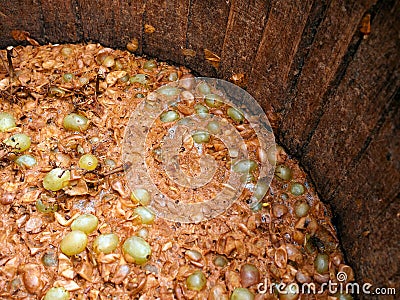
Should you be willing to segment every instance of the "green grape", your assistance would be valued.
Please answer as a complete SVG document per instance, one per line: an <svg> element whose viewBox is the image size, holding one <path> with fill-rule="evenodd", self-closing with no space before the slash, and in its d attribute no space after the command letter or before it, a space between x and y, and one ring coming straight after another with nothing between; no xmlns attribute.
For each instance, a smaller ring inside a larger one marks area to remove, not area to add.
<svg viewBox="0 0 400 300"><path fill-rule="evenodd" d="M88 119L84 116L74 113L72 113L68 115L63 119L63 126L66 130L73 131L86 131L88 128L89 124Z"/></svg>
<svg viewBox="0 0 400 300"><path fill-rule="evenodd" d="M209 94L205 96L205 102L207 106L214 108L220 107L223 103L223 98L220 96L216 94Z"/></svg>
<svg viewBox="0 0 400 300"><path fill-rule="evenodd" d="M37 164L37 161L35 157L31 155L27 154L25 154L20 156L19 156L15 161L16 164L21 167L25 167L29 168L32 167Z"/></svg>
<svg viewBox="0 0 400 300"><path fill-rule="evenodd" d="M305 188L303 184L299 183L295 182L297 183L292 183L290 186L290 191L293 195L298 196L302 195L303 193L304 195L305 189Z"/></svg>
<svg viewBox="0 0 400 300"><path fill-rule="evenodd" d="M142 206L139 206L134 209L135 214L139 216L141 220L142 224L147 224L149 225L153 223L155 219L155 215L147 208Z"/></svg>
<svg viewBox="0 0 400 300"><path fill-rule="evenodd" d="M127 239L124 243L122 248L125 255L128 261L133 262L140 265L144 264L150 259L151 255L151 248L150 246L143 238L135 236L132 236Z"/></svg>
<svg viewBox="0 0 400 300"><path fill-rule="evenodd" d="M176 81L178 80L178 76L176 72L173 72L169 74L168 79L169 81L174 82L172 81Z"/></svg>
<svg viewBox="0 0 400 300"><path fill-rule="evenodd" d="M122 83L127 83L128 82L130 78L128 74L126 74L126 75L118 79L119 82Z"/></svg>
<svg viewBox="0 0 400 300"><path fill-rule="evenodd" d="M257 170L258 166L256 162L252 160L248 159L242 159L244 160L240 160L233 165L233 171L239 173L250 173L256 170Z"/></svg>
<svg viewBox="0 0 400 300"><path fill-rule="evenodd" d="M115 60L113 56L109 55L107 56L106 56L102 63L102 65L109 68L114 66L115 64Z"/></svg>
<svg viewBox="0 0 400 300"><path fill-rule="evenodd" d="M235 289L231 295L230 300L254 300L255 298L254 294L249 290L246 288L235 288Z"/></svg>
<svg viewBox="0 0 400 300"><path fill-rule="evenodd" d="M119 239L117 235L113 233L108 233L110 234L102 234L97 237L96 238L93 243L93 248L96 253L100 253L101 252L107 254L108 254L114 251L117 247L119 243Z"/></svg>
<svg viewBox="0 0 400 300"><path fill-rule="evenodd" d="M255 188L253 195L257 200L259 200L263 199L263 198L267 192L269 188L269 185L264 182L260 181L258 181Z"/></svg>
<svg viewBox="0 0 400 300"><path fill-rule="evenodd" d="M42 256L41 260L44 266L49 267L54 267L58 265L58 258L55 252L47 252Z"/></svg>
<svg viewBox="0 0 400 300"><path fill-rule="evenodd" d="M137 235L139 237L144 238L142 239L147 239L149 235L149 232L147 228L142 228L138 230Z"/></svg>
<svg viewBox="0 0 400 300"><path fill-rule="evenodd" d="M61 50L61 54L66 57L70 56L73 52L73 51L74 50L69 47L63 47Z"/></svg>
<svg viewBox="0 0 400 300"><path fill-rule="evenodd" d="M179 119L179 115L176 111L172 110L170 110L163 112L160 116L160 120L165 123L170 122L171 122L175 121Z"/></svg>
<svg viewBox="0 0 400 300"><path fill-rule="evenodd" d="M43 180L43 187L48 190L55 191L57 191L65 187L69 184L70 178L70 172L69 170L65 170L61 168L56 168L47 173Z"/></svg>
<svg viewBox="0 0 400 300"><path fill-rule="evenodd" d="M89 234L96 230L98 225L98 219L95 215L89 214L83 214L78 217L72 222L71 227L72 230L78 230L84 232L84 233Z"/></svg>
<svg viewBox="0 0 400 300"><path fill-rule="evenodd" d="M244 119L244 114L235 108L231 107L227 109L227 113L229 117L230 117L237 123L242 123Z"/></svg>
<svg viewBox="0 0 400 300"><path fill-rule="evenodd" d="M165 96L175 96L179 95L180 91L180 89L176 87L170 86L163 86L158 89L157 88L157 93L158 93Z"/></svg>
<svg viewBox="0 0 400 300"><path fill-rule="evenodd" d="M68 300L70 299L70 295L68 291L66 291L64 287L51 287L47 292L43 300Z"/></svg>
<svg viewBox="0 0 400 300"><path fill-rule="evenodd" d="M206 83L204 82L202 82L198 84L197 88L200 93L204 95L210 94L211 93L211 89L209 85Z"/></svg>
<svg viewBox="0 0 400 300"><path fill-rule="evenodd" d="M197 143L208 143L210 139L210 134L208 132L204 131L196 131L192 136L193 140Z"/></svg>
<svg viewBox="0 0 400 300"><path fill-rule="evenodd" d="M66 73L63 75L63 79L65 82L69 82L73 80L74 79L74 75L71 73Z"/></svg>
<svg viewBox="0 0 400 300"><path fill-rule="evenodd" d="M310 207L307 202L303 201L297 201L295 204L295 213L298 218L303 217L307 215L310 208Z"/></svg>
<svg viewBox="0 0 400 300"><path fill-rule="evenodd" d="M65 93L66 92L62 89L58 87L52 86L54 87L50 87L49 92L49 96L54 97L64 97Z"/></svg>
<svg viewBox="0 0 400 300"><path fill-rule="evenodd" d="M90 171L93 171L98 165L98 161L97 157L91 154L84 154L80 159L78 164L80 168Z"/></svg>
<svg viewBox="0 0 400 300"><path fill-rule="evenodd" d="M136 82L142 84L146 84L147 82L147 78L145 74L137 74L135 75L130 77L129 79L130 83L134 83Z"/></svg>
<svg viewBox="0 0 400 300"><path fill-rule="evenodd" d="M0 112L0 131L3 132L16 127L15 119L14 118L11 114L4 112Z"/></svg>
<svg viewBox="0 0 400 300"><path fill-rule="evenodd" d="M272 145L267 151L267 158L269 162L273 165L275 165L279 159L279 157L284 151L282 147L278 145Z"/></svg>
<svg viewBox="0 0 400 300"><path fill-rule="evenodd" d="M19 134L15 134L4 141L4 143L8 146L12 147L14 152L22 152L26 150L30 147L31 143L31 140L29 136L25 134L21 133L17 133Z"/></svg>
<svg viewBox="0 0 400 300"><path fill-rule="evenodd" d="M288 167L284 165L277 165L275 171L275 175L279 178L286 181L290 180L292 177L292 170Z"/></svg>
<svg viewBox="0 0 400 300"><path fill-rule="evenodd" d="M186 281L187 288L190 290L197 291L201 291L206 285L207 281L206 277L202 271L196 270L198 271L196 271L190 275L188 277Z"/></svg>
<svg viewBox="0 0 400 300"><path fill-rule="evenodd" d="M201 104L197 103L194 107L196 114L197 114L201 117L204 118L208 115L209 111L209 109L205 106Z"/></svg>
<svg viewBox="0 0 400 300"><path fill-rule="evenodd" d="M47 204L43 203L41 199L38 199L36 202L36 209L40 212L45 213L49 213L56 212L58 209L58 205L57 203L51 204Z"/></svg>
<svg viewBox="0 0 400 300"><path fill-rule="evenodd" d="M74 230L67 234L62 240L60 244L60 248L63 253L68 256L70 256L75 255L80 253L86 248L88 240L87 235L83 232L78 230Z"/></svg>
<svg viewBox="0 0 400 300"><path fill-rule="evenodd" d="M140 203L140 204L145 206L150 204L151 197L149 192L145 189L141 188L138 188L131 192L131 199L135 204Z"/></svg>
<svg viewBox="0 0 400 300"><path fill-rule="evenodd" d="M121 70L123 69L123 65L121 61L118 59L116 59L115 62L115 69L117 70Z"/></svg>
<svg viewBox="0 0 400 300"><path fill-rule="evenodd" d="M226 266L228 263L228 261L226 257L221 255L217 255L214 259L213 261L214 265L215 265L222 268Z"/></svg>
<svg viewBox="0 0 400 300"><path fill-rule="evenodd" d="M211 121L207 124L207 128L210 133L214 134L218 134L220 131L220 125L218 121Z"/></svg>
<svg viewBox="0 0 400 300"><path fill-rule="evenodd" d="M319 273L322 274L327 272L329 267L329 255L318 253L314 261L315 270Z"/></svg>
<svg viewBox="0 0 400 300"><path fill-rule="evenodd" d="M143 66L144 69L151 70L155 68L157 68L157 64L155 60L149 60L145 62Z"/></svg>

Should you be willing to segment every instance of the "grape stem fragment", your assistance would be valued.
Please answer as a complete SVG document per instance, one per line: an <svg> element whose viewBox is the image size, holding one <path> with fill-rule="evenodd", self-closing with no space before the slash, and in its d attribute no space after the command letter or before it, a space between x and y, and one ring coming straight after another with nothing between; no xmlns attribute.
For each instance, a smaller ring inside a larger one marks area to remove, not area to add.
<svg viewBox="0 0 400 300"><path fill-rule="evenodd" d="M109 171L99 175L101 175L101 176L105 177L113 174L116 173L128 170L131 166L130 164L126 164L119 166Z"/></svg>
<svg viewBox="0 0 400 300"><path fill-rule="evenodd" d="M11 79L13 79L15 75L14 66L13 68L12 59L14 57L12 53L13 52L13 48L14 47L10 46L6 48L7 54L8 68L8 72Z"/></svg>

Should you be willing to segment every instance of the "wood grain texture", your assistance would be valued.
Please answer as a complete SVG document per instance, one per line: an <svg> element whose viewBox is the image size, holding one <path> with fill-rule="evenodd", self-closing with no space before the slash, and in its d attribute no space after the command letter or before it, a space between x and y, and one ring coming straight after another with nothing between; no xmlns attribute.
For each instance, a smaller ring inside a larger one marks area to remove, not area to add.
<svg viewBox="0 0 400 300"><path fill-rule="evenodd" d="M226 28L226 33L221 56L221 67L219 71L220 78L228 79L234 74L241 73L248 77L251 71L262 36L265 25L268 17L270 6L269 1L262 1L258 0L254 1L248 0L246 1L234 1L232 4L228 21Z"/></svg>
<svg viewBox="0 0 400 300"><path fill-rule="evenodd" d="M168 60L172 60L183 65L184 59L181 49L185 47L186 41L186 33L188 18L189 6L190 0L176 0L172 1L168 0L161 1L157 0L146 0L146 12L144 16L144 23L153 26L156 32L143 34L143 51L152 56L156 56L161 59Z"/></svg>
<svg viewBox="0 0 400 300"><path fill-rule="evenodd" d="M47 0L41 2L43 14L44 37L48 40L54 37L59 37L59 43L67 43L76 42L82 39L81 19L76 18L77 3L74 1L68 0L61 2L54 0ZM53 8L57 5L57 9Z"/></svg>
<svg viewBox="0 0 400 300"><path fill-rule="evenodd" d="M188 19L188 26L186 34L186 48L194 50L196 53L195 57L185 56L185 64L196 72L204 76L216 76L218 71L210 63L205 60L204 53L204 49L207 49L219 56L221 56L226 33L225 29L228 23L228 18L230 14L231 5L229 1L196 0L192 0L190 7Z"/></svg>
<svg viewBox="0 0 400 300"><path fill-rule="evenodd" d="M305 62L308 57L308 55L312 48L311 45L312 45L319 27L322 22L325 18L327 9L329 7L331 0L323 0L319 1L314 1L308 15L307 21L304 27L297 50L296 54L295 54L291 63L291 68L289 74L285 91L286 94L278 111L279 112L284 110L284 104L286 101L286 95L293 94L293 89L297 86L298 80L301 74Z"/></svg>
<svg viewBox="0 0 400 300"><path fill-rule="evenodd" d="M114 30L116 27L116 21L115 12L119 10L119 3L115 2L113 9L110 9L109 2L108 0L100 0L96 1L84 0L78 0L79 10L81 16L83 33L83 40L87 42L102 42L106 46L111 46L116 44L118 38Z"/></svg>
<svg viewBox="0 0 400 300"><path fill-rule="evenodd" d="M394 2L387 1L385 5L377 11L377 17L373 19L372 25L375 29L368 38L362 42L356 54L350 64L336 91L331 97L329 103L324 107L322 115L308 145L303 151L303 163L308 166L321 188L321 192L325 199L329 199L337 186L339 179L353 169L351 165L353 159L360 156L360 152L378 121L392 101L397 88L400 84L400 62L399 41L393 38L400 27L400 19L389 18L393 9L394 14L400 14L400 6L398 2L395 8ZM333 161L339 166L332 170L327 161Z"/></svg>
<svg viewBox="0 0 400 300"><path fill-rule="evenodd" d="M260 44L259 44L249 80L249 92L259 101L263 104L264 109L270 109L271 105L276 111L281 108L283 103L282 98L285 89L287 85L287 81L293 58L296 52L312 5L312 1L290 2L285 5L281 5L280 1L272 1L270 11ZM291 23L289 31L287 25Z"/></svg>
<svg viewBox="0 0 400 300"><path fill-rule="evenodd" d="M342 180L342 184L337 191L332 202L332 206L339 219L337 226L342 235L341 239L349 260L354 267L359 281L372 281L375 286L398 286L400 278L398 259L400 255L399 245L400 237L400 220L399 216L400 206L400 138L400 120L399 116L400 110L400 87L395 95L397 100L391 102L391 106L388 115L384 117L378 131L356 165L352 169Z"/></svg>
<svg viewBox="0 0 400 300"><path fill-rule="evenodd" d="M321 101L323 95L332 80L354 34L362 17L371 6L373 2L364 3L359 1L332 1L326 11L325 18L319 26L312 45L300 74L296 87L287 94L285 106L283 113L284 122L280 125L282 139L288 141L288 147L291 153L297 155L301 155L301 148L318 121L318 113L315 113L324 105ZM297 124L303 124L299 127Z"/></svg>
<svg viewBox="0 0 400 300"><path fill-rule="evenodd" d="M117 39L113 47L125 48L127 43L133 39L137 39L139 43L139 47L137 53L141 54L142 52L143 40L142 42L143 34L143 15L145 11L145 0L119 0L119 7L115 11L115 23L116 27L114 28Z"/></svg>
<svg viewBox="0 0 400 300"><path fill-rule="evenodd" d="M11 30L19 30L28 31L31 35L31 37L42 43L46 42L44 35L44 27L42 10L39 0L16 0L18 1L10 0L0 1L0 46L3 48L9 45L18 45L19 43L12 39L11 34Z"/></svg>
<svg viewBox="0 0 400 300"><path fill-rule="evenodd" d="M76 0L76 13L79 17L82 29L82 40L89 42L99 42L106 46L124 48L132 38L136 38L140 43L138 52L141 53L142 41L142 25L143 14L145 9L143 0L133 1L123 0L113 1L112 6L108 0L93 1L85 0Z"/></svg>

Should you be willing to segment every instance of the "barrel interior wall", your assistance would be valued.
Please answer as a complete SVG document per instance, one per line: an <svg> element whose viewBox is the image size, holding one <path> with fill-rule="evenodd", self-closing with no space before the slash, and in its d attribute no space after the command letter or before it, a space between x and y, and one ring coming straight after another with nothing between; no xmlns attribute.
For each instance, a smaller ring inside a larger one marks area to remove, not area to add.
<svg viewBox="0 0 400 300"><path fill-rule="evenodd" d="M144 0L93 1L79 0L19 1L5 0L0 2L0 47L22 44L12 39L11 30L24 30L41 43L99 42L106 46L123 48L133 37L139 41L138 55L144 54L185 65L199 74L227 79L234 75L243 77L248 91L258 100L265 110L273 111L277 122L276 137L308 170L322 198L329 202L337 216L339 232L346 252L360 280L370 280L377 284L389 285L400 281L398 267L393 259L400 256L396 243L400 240L399 221L399 196L400 185L399 144L399 51L400 1L367 0L363 1L278 1L272 0L228 1L176 0L172 1ZM366 27L369 14L371 33Z"/></svg>

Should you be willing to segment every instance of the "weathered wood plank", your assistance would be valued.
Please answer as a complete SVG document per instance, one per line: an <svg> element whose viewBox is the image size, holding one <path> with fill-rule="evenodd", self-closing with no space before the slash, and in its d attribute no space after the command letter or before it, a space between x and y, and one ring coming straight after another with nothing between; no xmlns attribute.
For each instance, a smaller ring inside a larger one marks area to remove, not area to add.
<svg viewBox="0 0 400 300"><path fill-rule="evenodd" d="M390 18L391 10L400 13L400 3L386 1L382 8L376 12L377 16L373 21L372 25L374 29L368 39L363 41L353 59L348 66L347 71L336 91L324 109L324 113L308 144L303 153L303 162L310 170L320 186L320 191L325 199L329 199L341 177L353 169L351 165L352 161L355 157L360 156L359 152L363 147L379 119L390 104L388 98L394 101L393 96L400 83L400 54L398 50L400 46L399 41L393 38L397 33L400 26L400 18Z"/></svg>
<svg viewBox="0 0 400 300"><path fill-rule="evenodd" d="M287 82L286 93L288 96L296 86L303 67L304 63L308 56L318 28L322 22L324 20L327 8L332 0L322 0L320 1L314 1L309 13L307 21L302 34L301 39L297 48L297 51L292 61ZM283 98L283 104L287 101Z"/></svg>
<svg viewBox="0 0 400 300"><path fill-rule="evenodd" d="M226 29L226 34L221 55L221 66L219 72L220 78L228 79L234 74L241 73L249 77L257 51L267 19L270 5L269 1L259 1L261 0L251 1L246 1L232 2L231 12ZM241 34L237 35L239 31Z"/></svg>
<svg viewBox="0 0 400 300"><path fill-rule="evenodd" d="M116 21L115 13L119 8L119 3L115 2L112 8L110 6L110 1L106 0L91 1L89 0L77 0L82 21L83 35L83 41L101 42L103 45L111 47L115 45L118 38L114 28L116 28L115 19Z"/></svg>
<svg viewBox="0 0 400 300"><path fill-rule="evenodd" d="M156 56L161 59L173 61L182 64L184 61L184 57L182 54L181 49L185 47L186 39L186 33L188 18L189 6L190 0L178 0L170 1L166 0L162 1L155 0L151 0L146 2L146 12L145 14L144 23L152 26L155 28L155 32L151 33L144 33L143 42L143 51L152 56Z"/></svg>
<svg viewBox="0 0 400 300"><path fill-rule="evenodd" d="M142 53L142 45L143 23L143 16L145 9L145 4L144 0L119 0L119 9L116 9L115 14L115 23L116 27L115 28L117 39L114 43L115 43L115 47L125 48L126 44L134 38L138 39L139 47L137 53Z"/></svg>
<svg viewBox="0 0 400 300"><path fill-rule="evenodd" d="M39 0L20 0L16 1L10 0L0 1L0 44L4 47L8 45L17 45L21 43L13 40L11 36L11 30L21 30L28 31L31 35L31 37L44 44L45 40L43 30L43 23L42 12Z"/></svg>
<svg viewBox="0 0 400 300"><path fill-rule="evenodd" d="M279 110L283 103L281 98L286 87L289 71L298 46L312 5L312 1L288 2L283 4L279 1L272 1L270 11L263 35L254 62L249 80L249 92L262 104L265 109L269 109L271 104L275 110Z"/></svg>
<svg viewBox="0 0 400 300"><path fill-rule="evenodd" d="M364 3L360 1L332 1L326 12L326 16L319 27L310 50L306 59L296 86L287 96L287 101L283 115L284 122L281 125L281 135L284 140L288 141L288 147L291 153L299 156L303 145L318 121L318 114L315 113L323 106L321 99L335 75L338 67L347 50L353 35L357 29L361 19L367 9L371 7L372 1Z"/></svg>
<svg viewBox="0 0 400 300"><path fill-rule="evenodd" d="M400 233L397 229L400 225L400 219L398 215L400 208L400 120L399 116L400 110L400 101L392 101L391 111L384 121L378 133L373 137L371 142L359 161L342 181L341 185L334 195L334 199L331 203L339 218L338 227L347 255L361 281L372 280L375 286L393 286L399 283L398 262L400 251L398 243L400 239ZM398 98L400 95L400 88L397 93Z"/></svg>
<svg viewBox="0 0 400 300"><path fill-rule="evenodd" d="M44 33L46 38L49 42L58 43L65 43L76 42L81 39L79 27L82 24L76 24L76 4L74 1L68 0L62 2L55 0L49 0L41 2L43 13L43 19Z"/></svg>
<svg viewBox="0 0 400 300"><path fill-rule="evenodd" d="M191 3L189 14L189 21L186 36L186 48L194 50L196 53L195 57L185 56L185 64L193 70L204 76L217 76L217 70L205 60L203 49L207 49L219 56L221 56L225 35L225 31L230 13L230 1L194 0Z"/></svg>

